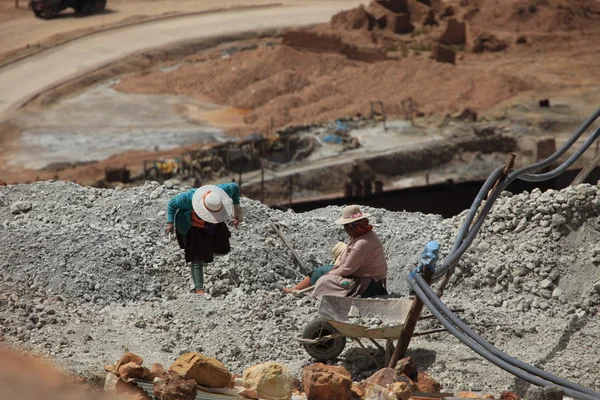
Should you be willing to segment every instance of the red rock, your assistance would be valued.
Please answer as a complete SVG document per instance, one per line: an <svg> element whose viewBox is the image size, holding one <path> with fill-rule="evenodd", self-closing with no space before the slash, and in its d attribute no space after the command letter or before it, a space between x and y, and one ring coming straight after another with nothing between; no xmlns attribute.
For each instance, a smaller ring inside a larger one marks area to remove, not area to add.
<svg viewBox="0 0 600 400"><path fill-rule="evenodd" d="M335 28L348 29L346 30L363 29L369 29L369 17L366 12L364 7L362 4L358 7L350 10L340 12L334 15L331 20L331 26Z"/></svg>
<svg viewBox="0 0 600 400"><path fill-rule="evenodd" d="M409 377L413 381L418 378L418 371L415 363L411 357L405 357L400 359L396 365L395 369L398 375L405 375Z"/></svg>
<svg viewBox="0 0 600 400"><path fill-rule="evenodd" d="M166 374L154 382L153 389L154 395L157 400L195 400L197 393L197 385L195 381L191 379L183 379L175 374Z"/></svg>
<svg viewBox="0 0 600 400"><path fill-rule="evenodd" d="M503 400L521 400L521 399L516 393L508 391L503 391L501 394L500 399Z"/></svg>
<svg viewBox="0 0 600 400"><path fill-rule="evenodd" d="M309 366L303 368L302 375L303 386L308 400L350 400L352 397L352 382L350 373L345 368L338 366L331 366L319 363Z"/></svg>
<svg viewBox="0 0 600 400"><path fill-rule="evenodd" d="M439 384L430 376L426 373L422 372L418 372L418 377L417 384L421 392L432 393L439 393L441 388Z"/></svg>
<svg viewBox="0 0 600 400"><path fill-rule="evenodd" d="M365 380L366 383L372 385L378 385L386 389L390 384L395 383L397 374L396 370L392 368L383 368L376 372L371 376Z"/></svg>

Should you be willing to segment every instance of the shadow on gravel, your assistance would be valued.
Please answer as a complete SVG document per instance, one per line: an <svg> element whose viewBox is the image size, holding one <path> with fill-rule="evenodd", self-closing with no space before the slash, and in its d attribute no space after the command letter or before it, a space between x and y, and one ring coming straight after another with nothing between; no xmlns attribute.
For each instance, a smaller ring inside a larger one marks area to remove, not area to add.
<svg viewBox="0 0 600 400"><path fill-rule="evenodd" d="M589 318L580 319L574 318L570 321L569 325L562 334L555 346L542 358L533 364L542 370L546 364L555 358L560 355L560 353L566 349L571 339L573 334L583 329L589 323ZM513 385L514 387L514 392L522 396L527 392L531 384L516 377L515 376Z"/></svg>
<svg viewBox="0 0 600 400"><path fill-rule="evenodd" d="M344 353L341 365L347 369L354 377L366 378L367 376L383 367L387 367L384 363L384 353L377 349L367 340L363 340L363 344L367 347L367 351L361 348L350 348ZM418 370L426 370L434 364L437 356L436 352L431 350L421 348L409 349L406 355L411 357L415 362ZM383 345L385 341L378 341ZM364 373L366 375L359 376Z"/></svg>

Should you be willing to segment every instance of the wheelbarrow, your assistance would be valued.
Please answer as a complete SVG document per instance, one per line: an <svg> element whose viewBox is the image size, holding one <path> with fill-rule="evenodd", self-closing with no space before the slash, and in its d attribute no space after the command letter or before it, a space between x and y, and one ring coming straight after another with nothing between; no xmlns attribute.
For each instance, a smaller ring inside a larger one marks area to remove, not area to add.
<svg viewBox="0 0 600 400"><path fill-rule="evenodd" d="M319 317L309 322L305 327L301 336L295 339L304 346L307 353L319 361L325 362L336 358L344 350L347 338L355 340L362 347L366 349L360 340L362 338L368 339L386 354L386 363L393 349L393 340L399 338L414 300L408 298L390 299L375 299L327 296L323 296L318 311ZM352 307L355 307L363 319L376 318L382 322L379 326L374 326L352 323L352 318L348 316ZM377 339L385 339L387 344L385 349L374 340Z"/></svg>

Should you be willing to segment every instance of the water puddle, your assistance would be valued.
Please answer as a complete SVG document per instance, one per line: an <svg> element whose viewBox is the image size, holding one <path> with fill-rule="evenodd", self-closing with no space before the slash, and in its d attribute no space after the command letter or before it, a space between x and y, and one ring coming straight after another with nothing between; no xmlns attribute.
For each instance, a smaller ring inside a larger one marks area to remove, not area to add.
<svg viewBox="0 0 600 400"><path fill-rule="evenodd" d="M166 150L191 144L228 141L234 139L225 133L223 128L229 128L243 124L243 115L248 111L221 107L211 103L203 103L183 96L129 94L116 91L110 87L116 82L111 81L94 87L83 93L64 99L44 110L27 110L18 115L18 121L23 127L22 134L15 144L17 148L5 159L10 166L33 169L40 169L52 163L71 163L101 160L129 150Z"/></svg>

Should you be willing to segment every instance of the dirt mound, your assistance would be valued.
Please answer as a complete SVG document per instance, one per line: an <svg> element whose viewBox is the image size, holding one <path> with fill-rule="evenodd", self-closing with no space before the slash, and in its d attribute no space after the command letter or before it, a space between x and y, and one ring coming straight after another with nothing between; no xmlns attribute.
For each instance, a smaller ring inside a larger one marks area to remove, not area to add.
<svg viewBox="0 0 600 400"><path fill-rule="evenodd" d="M484 31L523 32L553 32L570 31L595 27L600 19L600 3L594 0L543 0L533 1L517 0L498 2L487 0L479 0L477 1L462 1L459 13L468 22L472 32L476 34Z"/></svg>
<svg viewBox="0 0 600 400"><path fill-rule="evenodd" d="M387 61L370 64L349 60L341 55L299 51L285 46L261 48L253 52L239 53L226 59L214 59L198 65L187 65L173 71L142 74L124 79L114 87L119 90L136 93L170 93L192 97L207 96L214 102L228 104L234 107L254 110L245 116L249 130L264 131L269 127L271 116L276 126L300 122L324 121L349 115L368 114L370 100L384 99L388 114L402 116L401 101L411 96L422 113L457 112L468 106L476 110L486 109L530 87L526 82L517 77L501 73L440 64L426 58L409 58L398 61Z"/></svg>

